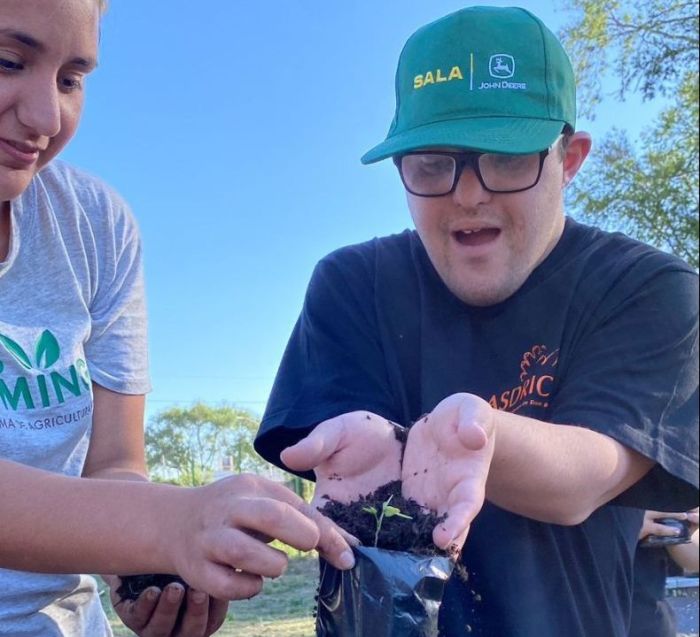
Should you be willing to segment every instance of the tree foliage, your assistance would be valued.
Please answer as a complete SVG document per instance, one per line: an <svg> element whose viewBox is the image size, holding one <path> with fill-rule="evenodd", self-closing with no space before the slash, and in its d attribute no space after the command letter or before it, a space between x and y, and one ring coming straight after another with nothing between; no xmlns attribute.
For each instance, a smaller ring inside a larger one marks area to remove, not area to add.
<svg viewBox="0 0 700 637"><path fill-rule="evenodd" d="M612 96L622 101L632 91L646 100L662 96L667 104L636 142L631 141L622 128L613 129L594 149L588 165L572 184L567 195L567 202L579 217L610 229L617 229L678 255L698 268L698 9L696 3L683 0L634 2L630 1L573 0L574 20L562 30L562 40L569 53L577 75L579 112L590 118L594 117L596 107L604 97L604 80L614 75L617 87ZM624 108L621 104L620 119L624 124Z"/></svg>
<svg viewBox="0 0 700 637"><path fill-rule="evenodd" d="M689 72L697 74L698 54L698 3L690 0L647 0L640 2L629 0L570 0L565 4L575 15L574 20L563 28L561 34L562 42L570 57L576 73L579 96L579 111L583 116L591 118L595 115L595 108L604 97L603 81L612 74L619 80L614 94L621 100L631 91L640 93L644 99L675 95L680 80Z"/></svg>
<svg viewBox="0 0 700 637"><path fill-rule="evenodd" d="M160 412L149 422L146 432L146 447L148 463L154 478L187 486L197 486L211 481L217 470L221 469L224 460L229 460L231 472L267 472L268 464L254 452L253 441L259 425L258 419L248 412L225 405L215 407L200 403L187 408L173 407Z"/></svg>

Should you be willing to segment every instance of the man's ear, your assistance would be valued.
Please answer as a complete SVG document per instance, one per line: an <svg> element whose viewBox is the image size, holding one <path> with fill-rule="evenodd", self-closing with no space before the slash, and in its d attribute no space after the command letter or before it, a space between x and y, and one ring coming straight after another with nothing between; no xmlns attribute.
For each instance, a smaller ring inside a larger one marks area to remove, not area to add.
<svg viewBox="0 0 700 637"><path fill-rule="evenodd" d="M592 143L591 137L587 132L575 132L569 139L563 158L563 185L566 186L575 176L583 164L590 151Z"/></svg>

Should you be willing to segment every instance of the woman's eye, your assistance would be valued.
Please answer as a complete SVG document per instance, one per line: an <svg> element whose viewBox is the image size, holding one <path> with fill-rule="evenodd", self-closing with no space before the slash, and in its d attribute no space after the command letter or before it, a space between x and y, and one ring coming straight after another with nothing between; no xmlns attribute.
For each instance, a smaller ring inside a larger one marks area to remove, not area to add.
<svg viewBox="0 0 700 637"><path fill-rule="evenodd" d="M78 76L65 76L59 80L59 85L61 89L67 92L78 90L82 88L82 77Z"/></svg>
<svg viewBox="0 0 700 637"><path fill-rule="evenodd" d="M22 70L23 66L21 63L6 57L0 57L0 71L7 71L9 72Z"/></svg>

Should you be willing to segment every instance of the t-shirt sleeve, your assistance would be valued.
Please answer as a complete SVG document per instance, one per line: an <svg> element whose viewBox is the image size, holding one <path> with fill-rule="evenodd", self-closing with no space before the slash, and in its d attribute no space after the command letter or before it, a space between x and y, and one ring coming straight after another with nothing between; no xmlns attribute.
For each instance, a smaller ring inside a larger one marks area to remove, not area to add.
<svg viewBox="0 0 700 637"><path fill-rule="evenodd" d="M398 419L398 411L388 381L381 344L378 335L372 290L373 280L371 256L344 249L325 258L316 267L308 287L303 308L284 353L255 445L258 452L269 461L283 467L278 455L282 450L305 436L315 425L334 416L357 410L367 410L393 420Z"/></svg>
<svg viewBox="0 0 700 637"><path fill-rule="evenodd" d="M88 367L93 381L115 392L127 394L143 394L150 390L148 367L145 300L141 241L137 225L127 205L115 194L103 194L98 204L105 207L100 227L95 229L97 268L96 284L90 301L91 333L85 345Z"/></svg>
<svg viewBox="0 0 700 637"><path fill-rule="evenodd" d="M553 402L552 422L579 424L608 435L658 463L647 476L619 497L614 503L660 510L685 510L697 505L698 467L698 277L690 271L668 270L657 274L640 285L621 280L617 292L594 309L592 326L576 345Z"/></svg>

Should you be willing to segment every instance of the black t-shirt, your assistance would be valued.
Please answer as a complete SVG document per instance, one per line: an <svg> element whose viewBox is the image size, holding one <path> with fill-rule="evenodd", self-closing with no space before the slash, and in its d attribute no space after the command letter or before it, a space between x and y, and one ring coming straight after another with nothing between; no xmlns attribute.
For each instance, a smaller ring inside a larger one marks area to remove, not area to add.
<svg viewBox="0 0 700 637"><path fill-rule="evenodd" d="M659 463L643 480L579 525L568 527L541 523L509 512L487 502L471 528L462 556L470 574L468 583L452 578L441 611L441 636L450 637L468 634L507 637L626 637L630 611L632 561L643 512L629 506L659 510L686 510L696 505L698 472L698 279L684 262L618 234L609 234L568 220L559 244L514 295L502 303L484 308L469 307L453 296L436 273L416 232L410 231L338 250L322 260L314 271L302 311L284 355L255 445L259 453L280 466L279 451L300 439L318 422L350 411L367 410L407 425L457 391L477 394L497 408L550 422L584 426L608 435Z"/></svg>
<svg viewBox="0 0 700 637"><path fill-rule="evenodd" d="M666 600L666 579L668 575L682 573L671 561L665 548L661 547L647 547L639 546L636 552L634 568L632 608L631 625L628 637L676 637L677 632L674 611Z"/></svg>

